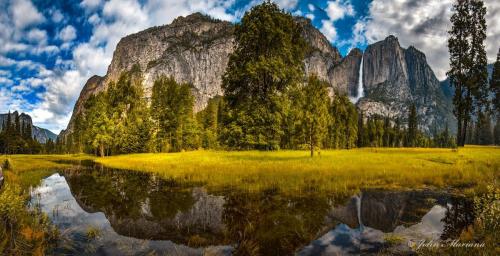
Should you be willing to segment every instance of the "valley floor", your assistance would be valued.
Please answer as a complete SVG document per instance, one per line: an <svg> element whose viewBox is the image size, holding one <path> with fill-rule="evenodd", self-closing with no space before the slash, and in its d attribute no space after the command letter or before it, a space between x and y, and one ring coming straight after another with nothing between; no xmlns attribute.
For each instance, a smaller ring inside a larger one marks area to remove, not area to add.
<svg viewBox="0 0 500 256"><path fill-rule="evenodd" d="M118 170L102 169L102 171L131 170L156 174L166 179L169 183L189 187L204 186L211 193L219 194L224 191L260 192L278 194L283 198L305 198L314 199L331 197L346 198L362 189L371 188L398 189L442 189L471 198L487 193L493 188L498 192L498 179L500 175L500 147L467 146L456 150L427 148L366 148L347 150L325 150L311 158L308 151L276 151L272 152L252 151L198 151L158 154L135 154L98 158L88 155L22 155L0 156L0 164L8 158L10 168L3 171L7 182L0 191L0 253L5 252L22 255L22 252L39 253L49 250L54 247L57 241L57 234L44 214L28 212L23 205L29 201L31 188L38 186L43 178L47 177L60 170L71 167L73 161L91 160L101 165ZM498 223L497 213L473 225L479 240L494 245L496 240L490 232L497 232L495 224L489 229L480 223ZM313 231L310 236L302 240L309 242L315 238ZM3 236L1 234L17 234L14 236ZM28 250L26 246L18 246L18 244L30 245ZM2 247L11 244L16 246ZM442 255L440 249L436 253ZM450 255L457 254L453 250Z"/></svg>
<svg viewBox="0 0 500 256"><path fill-rule="evenodd" d="M15 169L21 170L53 168L59 166L52 161L91 159L107 167L156 173L177 182L202 184L213 191L230 187L253 191L257 191L271 188L281 190L281 192L294 194L310 191L343 194L364 187L407 188L435 187L442 188L458 188L465 193L492 183L496 184L500 175L500 147L468 146L457 150L426 148L367 148L347 150L325 150L311 158L308 151L276 151L272 152L252 151L199 151L158 154L132 154L100 158L84 155L21 155L9 156Z"/></svg>

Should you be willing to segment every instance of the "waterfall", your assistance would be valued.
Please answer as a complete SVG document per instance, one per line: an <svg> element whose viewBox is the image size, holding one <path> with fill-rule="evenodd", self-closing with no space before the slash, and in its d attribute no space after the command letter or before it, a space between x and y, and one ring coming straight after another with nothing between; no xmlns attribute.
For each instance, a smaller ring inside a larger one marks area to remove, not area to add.
<svg viewBox="0 0 500 256"><path fill-rule="evenodd" d="M361 230L363 230L364 227L362 222L361 211L362 194L361 192L360 195L355 198L357 199L356 202L357 213L359 228Z"/></svg>
<svg viewBox="0 0 500 256"><path fill-rule="evenodd" d="M364 59L362 54L362 57L359 70L358 80L358 84L357 93L355 97L350 97L351 102L354 103L354 104L358 102L360 98L361 98L364 96L363 77L363 69Z"/></svg>

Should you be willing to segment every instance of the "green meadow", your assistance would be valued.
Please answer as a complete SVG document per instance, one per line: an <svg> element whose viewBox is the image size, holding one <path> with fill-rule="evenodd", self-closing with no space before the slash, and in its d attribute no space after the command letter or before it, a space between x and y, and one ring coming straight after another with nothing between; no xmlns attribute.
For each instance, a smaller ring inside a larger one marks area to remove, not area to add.
<svg viewBox="0 0 500 256"><path fill-rule="evenodd" d="M299 193L311 191L330 193L346 193L364 187L409 188L435 187L461 188L465 193L471 189L478 188L490 183L496 183L500 174L500 147L465 147L457 150L445 149L401 148L368 148L348 150L332 150L322 151L312 159L307 151L277 151L273 152L251 151L232 152L212 151L198 151L163 154L137 154L98 158L94 160L108 167L157 173L180 182L201 183L212 189L222 189L226 187L235 187L246 190L255 191L271 188L278 188L284 193Z"/></svg>
<svg viewBox="0 0 500 256"><path fill-rule="evenodd" d="M308 151L206 151L202 150L176 153L154 154L131 154L100 158L84 155L14 155L8 157L17 173L33 170L55 169L66 166L55 161L64 160L79 160L90 159L107 167L155 173L178 182L195 183L205 185L208 189L217 190L231 187L251 191L258 191L271 188L280 190L284 193L299 193L311 191L330 193L344 193L364 187L407 188L433 187L438 188L456 188L465 193L488 184L496 184L500 175L500 147L489 147L469 146L455 150L447 149L412 148L367 148L347 150L325 150L311 158ZM31 181L29 177L19 178L25 185L33 184L38 177ZM7 180L11 179L8 171Z"/></svg>

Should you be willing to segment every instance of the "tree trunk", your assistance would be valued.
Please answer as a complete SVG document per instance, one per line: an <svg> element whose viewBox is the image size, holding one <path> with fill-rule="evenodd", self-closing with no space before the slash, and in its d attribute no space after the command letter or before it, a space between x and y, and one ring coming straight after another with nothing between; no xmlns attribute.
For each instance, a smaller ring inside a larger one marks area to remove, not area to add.
<svg viewBox="0 0 500 256"><path fill-rule="evenodd" d="M310 153L311 159L314 155L314 146L311 142L310 147Z"/></svg>
<svg viewBox="0 0 500 256"><path fill-rule="evenodd" d="M99 147L99 151L100 157L104 157L104 146L102 143Z"/></svg>
<svg viewBox="0 0 500 256"><path fill-rule="evenodd" d="M313 136L313 132L312 134L313 129L311 125L310 132L310 150L311 158L313 158L314 154L314 149Z"/></svg>
<svg viewBox="0 0 500 256"><path fill-rule="evenodd" d="M458 123L457 121L457 138L456 140L457 146L461 146L462 136L462 120L461 116L458 116L457 119Z"/></svg>

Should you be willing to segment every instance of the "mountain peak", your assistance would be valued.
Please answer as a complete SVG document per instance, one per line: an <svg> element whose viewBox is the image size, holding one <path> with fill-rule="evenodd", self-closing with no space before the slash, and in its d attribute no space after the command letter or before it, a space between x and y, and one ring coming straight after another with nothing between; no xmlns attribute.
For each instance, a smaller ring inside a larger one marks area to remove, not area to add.
<svg viewBox="0 0 500 256"><path fill-rule="evenodd" d="M215 19L210 16L203 14L199 12L195 12L195 13L185 16L180 16L176 18L172 21L171 25L182 25L199 22L210 22L221 21L216 19Z"/></svg>
<svg viewBox="0 0 500 256"><path fill-rule="evenodd" d="M386 37L384 41L389 42L394 41L399 43L398 39L397 37L393 35L390 35Z"/></svg>

